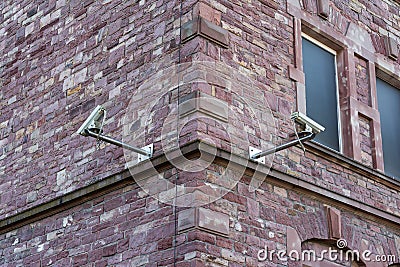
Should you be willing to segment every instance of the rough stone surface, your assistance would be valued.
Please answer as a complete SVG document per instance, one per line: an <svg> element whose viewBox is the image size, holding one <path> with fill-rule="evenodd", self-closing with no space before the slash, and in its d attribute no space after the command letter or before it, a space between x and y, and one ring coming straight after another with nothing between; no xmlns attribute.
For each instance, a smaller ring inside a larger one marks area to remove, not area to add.
<svg viewBox="0 0 400 267"><path fill-rule="evenodd" d="M357 100L365 104L370 106L371 104L371 92L370 79L368 67L368 61L356 56L355 59L355 65L357 92Z"/></svg>
<svg viewBox="0 0 400 267"><path fill-rule="evenodd" d="M97 149L95 140L76 135L76 131L96 105L102 104L109 111L103 130L109 135L120 138L124 127L122 119L133 93L160 69L179 61L188 62L199 60L223 62L253 79L252 89L244 90L218 85L221 72L212 72L210 84L199 83L174 90L160 98L151 111L151 121L146 127L145 143L154 143L155 155L162 154L161 129L178 98L196 91L215 97L237 115L228 112L228 122L196 117L182 128L180 137L167 140L182 145L198 140L207 140L221 150L248 158L248 145L260 147L267 142L281 145L294 131L289 115L296 110L297 86L301 88L304 79L298 58L300 49L297 41L302 29L338 51L338 59L345 52L351 53L354 62L349 65L339 65L340 98L341 114L350 124L359 126L356 136L341 132L358 149L362 166L338 153L309 146L305 152L297 146L277 153L272 164L273 169L296 180L296 187L271 176L254 191L248 190L251 178L246 175L222 198L204 207L211 215L205 218L210 221L213 213L223 217L223 228L215 227L212 221L202 228L190 227L197 221L175 222L180 208L175 209L147 195L136 185L119 188L95 199L0 235L0 266L175 266L265 266L256 259L260 249L286 250L290 239L294 248L311 248L322 250L330 236L325 210L327 203L340 212L341 235L352 249L371 249L373 254L395 255L399 260L400 233L398 227L380 214L400 218L398 184L373 169L380 155L376 151L379 117L375 106L376 92L371 74L376 66L395 80L400 72L399 58L390 58L385 41L389 35L393 40L400 40L400 7L398 1L335 0L324 6L324 18L318 17L318 0L225 1L221 0L183 1L183 11L179 11L179 1L65 0L49 1L5 0L0 5L0 220L114 175L126 168L122 149L102 143ZM199 16L209 25L224 32L227 49L200 35L179 46L179 25ZM223 164L212 163L205 171L188 175L180 171L179 182L196 184L222 181ZM141 103L136 110L142 112L145 105L157 93L158 87L153 85L144 95L137 96ZM275 258L268 266L301 266L299 262L279 261ZM351 101L364 112L354 120L356 112L347 109ZM268 121L264 103L268 103L275 122ZM319 189L319 195L299 186L306 184ZM166 169L165 178L173 177L177 169ZM360 207L379 211L376 215L365 212ZM132 127L142 127L144 122L139 120ZM247 82L236 77L234 85ZM242 99L254 104L252 111ZM255 120L255 113L261 117L259 124ZM178 232L177 225L187 231ZM260 128L269 133L262 136ZM333 199L334 193L340 201Z"/></svg>
<svg viewBox="0 0 400 267"><path fill-rule="evenodd" d="M64 1L60 0L40 3L28 1L3 1L0 5L0 100L0 148L1 184L12 182L12 188L6 195L2 194L0 205L0 219L5 217L91 183L123 169L124 163L122 150L110 145L96 151L95 140L78 136L75 132L96 105L101 104L111 111L104 127L106 133L117 138L121 137L120 121L131 94L136 89L137 81L133 76L151 61L158 60L153 51L170 52L177 51L176 43L179 38L178 19L173 13L178 10L177 2L145 2L141 5L133 1ZM29 192L36 192L37 198L28 197ZM186 9L193 3L186 2ZM61 170L69 175L60 175Z"/></svg>
<svg viewBox="0 0 400 267"><path fill-rule="evenodd" d="M361 162L365 164L370 167L373 167L372 149L371 132L371 121L367 118L360 116L359 122L360 128L360 136L361 158Z"/></svg>
<svg viewBox="0 0 400 267"><path fill-rule="evenodd" d="M174 235L174 219L173 208L141 194L141 189L136 186L129 186L88 202L82 205L0 236L0 265L5 266L27 265L31 266L52 265L73 266L77 262L99 266L155 266L174 261L173 245ZM191 264L198 261L205 263L210 262L222 264L246 264L257 267L257 252L266 247L272 250L286 249L286 245L292 250L301 250L298 242L316 242L329 237L326 208L320 201L289 189L287 198L274 191L271 184L265 183L256 191L251 193L244 191L248 186L249 177L243 177L232 194L241 197L244 201L233 201L232 195L224 197L218 201L209 205L208 209L223 213L230 221L228 237L194 229L180 233L176 236L178 256L177 260L178 264ZM361 249L365 243L382 248L384 252L398 256L399 251L392 246L400 239L400 235L394 233L392 229L379 223L368 220L351 212L341 210L342 236L348 243L350 249ZM250 206L246 204L249 200L260 202L260 213L254 216Z"/></svg>

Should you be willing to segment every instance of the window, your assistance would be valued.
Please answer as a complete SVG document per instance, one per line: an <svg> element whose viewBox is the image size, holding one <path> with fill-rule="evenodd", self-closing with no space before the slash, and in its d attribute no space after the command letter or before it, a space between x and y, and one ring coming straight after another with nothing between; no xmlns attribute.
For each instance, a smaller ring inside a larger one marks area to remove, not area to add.
<svg viewBox="0 0 400 267"><path fill-rule="evenodd" d="M382 80L377 77L376 83L377 87L378 107L380 114L382 141L385 173L389 175L400 179L400 168L399 164L400 160L400 121L399 117L400 111L400 90Z"/></svg>
<svg viewBox="0 0 400 267"><path fill-rule="evenodd" d="M338 95L336 69L336 52L332 50L308 36L303 34L302 37L302 46L303 68L305 75L306 97L306 112L308 116L325 127L325 131L317 135L314 140L321 144L340 152L340 143L338 107Z"/></svg>

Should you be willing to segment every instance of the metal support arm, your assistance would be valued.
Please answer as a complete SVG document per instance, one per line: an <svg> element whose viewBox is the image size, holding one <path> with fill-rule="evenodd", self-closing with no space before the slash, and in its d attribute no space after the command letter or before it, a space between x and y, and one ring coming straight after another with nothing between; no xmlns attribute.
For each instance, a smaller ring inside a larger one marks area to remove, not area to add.
<svg viewBox="0 0 400 267"><path fill-rule="evenodd" d="M147 151L143 149L131 146L120 141L104 135L100 134L98 134L88 129L85 130L85 131L87 135L117 146L120 147L130 150L145 156L148 157L152 157L152 150L148 151Z"/></svg>
<svg viewBox="0 0 400 267"><path fill-rule="evenodd" d="M265 151L259 152L255 154L250 156L250 159L255 160L256 160L267 155L277 152L295 145L301 142L304 142L312 139L315 137L315 133L311 132L302 132L299 134L308 134L298 139L293 140L289 142L275 147L267 150Z"/></svg>

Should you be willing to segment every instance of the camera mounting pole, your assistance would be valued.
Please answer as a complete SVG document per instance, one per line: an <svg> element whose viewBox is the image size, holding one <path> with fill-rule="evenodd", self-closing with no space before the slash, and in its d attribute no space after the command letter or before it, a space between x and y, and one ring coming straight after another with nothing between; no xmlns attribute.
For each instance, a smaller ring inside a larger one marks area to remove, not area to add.
<svg viewBox="0 0 400 267"><path fill-rule="evenodd" d="M313 139L315 136L315 134L311 132L300 132L299 135L305 135L297 139L293 140L286 143L264 151L260 151L260 149L257 153L256 150L258 150L251 147L249 148L254 150L250 152L250 159L255 160L276 152L280 151L295 145L301 142L304 142Z"/></svg>
<svg viewBox="0 0 400 267"><path fill-rule="evenodd" d="M276 152L286 149L297 144L308 141L312 139L320 132L324 131L325 128L303 114L299 112L296 112L291 114L291 119L300 124L305 129L296 135L298 138L281 145L274 147L264 151L253 147L249 147L249 159L265 164L265 156L269 155Z"/></svg>
<svg viewBox="0 0 400 267"><path fill-rule="evenodd" d="M106 111L103 107L99 105L93 111L81 126L78 130L77 133L83 136L89 136L97 139L135 152L139 154L138 158L138 162L143 161L152 157L153 153L153 144L150 144L144 147L140 148L129 145L122 142L111 137L102 134L103 130L102 130L106 115Z"/></svg>
<svg viewBox="0 0 400 267"><path fill-rule="evenodd" d="M153 144L149 145L142 148L138 148L124 143L111 137L100 134L98 134L86 128L86 132L87 136L93 137L100 140L117 146L120 147L133 151L149 158L152 156L152 152Z"/></svg>

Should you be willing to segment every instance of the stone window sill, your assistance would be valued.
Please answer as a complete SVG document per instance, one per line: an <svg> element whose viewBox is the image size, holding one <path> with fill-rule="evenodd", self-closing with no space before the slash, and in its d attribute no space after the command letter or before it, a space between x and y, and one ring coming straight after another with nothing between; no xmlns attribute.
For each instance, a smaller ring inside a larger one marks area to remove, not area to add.
<svg viewBox="0 0 400 267"><path fill-rule="evenodd" d="M379 182L392 189L399 190L400 186L400 181L393 177L391 177L377 170L358 162L353 159L346 156L339 152L323 146L313 140L305 144L308 149L307 150L311 153L327 160L337 164L343 167L351 170L363 176L373 180Z"/></svg>

